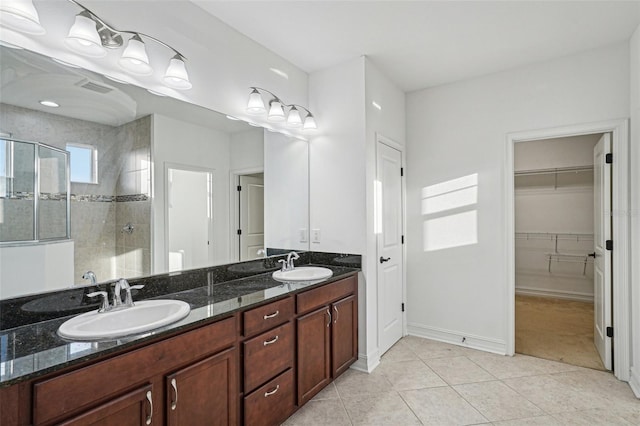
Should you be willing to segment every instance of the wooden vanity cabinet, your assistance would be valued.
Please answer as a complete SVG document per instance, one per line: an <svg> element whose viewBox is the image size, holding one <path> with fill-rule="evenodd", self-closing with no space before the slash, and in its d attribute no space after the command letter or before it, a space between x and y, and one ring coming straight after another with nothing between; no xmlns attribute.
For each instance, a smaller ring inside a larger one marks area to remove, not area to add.
<svg viewBox="0 0 640 426"><path fill-rule="evenodd" d="M357 360L357 285L355 277L350 277L297 295L298 313L302 313L297 319L297 406L304 404ZM308 313L303 312L315 309Z"/></svg>

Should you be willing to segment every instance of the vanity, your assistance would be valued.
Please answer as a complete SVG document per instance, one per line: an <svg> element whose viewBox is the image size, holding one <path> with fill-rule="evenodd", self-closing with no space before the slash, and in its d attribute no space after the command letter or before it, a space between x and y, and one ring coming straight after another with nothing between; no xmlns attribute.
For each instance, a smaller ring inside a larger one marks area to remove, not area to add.
<svg viewBox="0 0 640 426"><path fill-rule="evenodd" d="M132 280L132 284L145 284L135 299L165 291L166 282L174 281L173 291L160 297L187 301L193 307L187 318L151 332L109 341L81 342L65 341L54 333L67 316L25 325L0 332L5 347L0 378L0 425L99 424L103 425L164 424L172 425L221 424L274 425L282 422L348 368L357 358L357 265L339 266L325 259L346 259L341 255L304 253L301 260L330 269L334 275L324 280L289 282L275 281L272 277L277 257L174 274ZM232 279L240 265L253 270L253 275ZM260 263L267 272L257 273ZM22 353L20 345L32 347Z"/></svg>

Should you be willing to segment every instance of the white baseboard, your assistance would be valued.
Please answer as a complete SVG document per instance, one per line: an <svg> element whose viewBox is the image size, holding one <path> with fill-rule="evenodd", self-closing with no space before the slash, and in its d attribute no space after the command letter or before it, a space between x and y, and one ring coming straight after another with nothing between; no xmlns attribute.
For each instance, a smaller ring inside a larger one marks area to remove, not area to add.
<svg viewBox="0 0 640 426"><path fill-rule="evenodd" d="M640 398L640 370L639 372L637 368L631 368L630 371L630 375L629 384L632 390L637 398Z"/></svg>
<svg viewBox="0 0 640 426"><path fill-rule="evenodd" d="M380 364L380 356L377 350L367 355L360 353L358 355L358 360L353 364L351 366L352 369L363 372L370 373Z"/></svg>
<svg viewBox="0 0 640 426"><path fill-rule="evenodd" d="M502 340L487 338L480 336L471 335L466 333L426 326L418 324L409 323L407 329L409 335L426 338L447 343L502 355L507 354L506 342Z"/></svg>
<svg viewBox="0 0 640 426"><path fill-rule="evenodd" d="M594 299L593 294L579 292L561 291L553 289L524 287L516 287L515 294L518 295L548 297L560 299L589 302L593 303Z"/></svg>

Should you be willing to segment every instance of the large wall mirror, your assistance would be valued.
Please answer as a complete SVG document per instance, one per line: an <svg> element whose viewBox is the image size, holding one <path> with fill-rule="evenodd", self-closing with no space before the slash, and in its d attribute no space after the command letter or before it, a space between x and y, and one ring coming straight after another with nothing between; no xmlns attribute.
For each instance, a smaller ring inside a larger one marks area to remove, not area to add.
<svg viewBox="0 0 640 426"><path fill-rule="evenodd" d="M0 47L0 299L87 284L86 271L94 271L98 281L191 269L263 257L278 250L308 250L309 183L307 142L231 119L219 113L122 83L83 69L70 67L29 51ZM59 231L60 238L33 238L34 232L18 233L21 228L48 229L55 225L64 231L67 210L71 238ZM23 153L36 151L44 146L56 153L39 160L22 161ZM40 183L22 188L18 183L34 176Z"/></svg>

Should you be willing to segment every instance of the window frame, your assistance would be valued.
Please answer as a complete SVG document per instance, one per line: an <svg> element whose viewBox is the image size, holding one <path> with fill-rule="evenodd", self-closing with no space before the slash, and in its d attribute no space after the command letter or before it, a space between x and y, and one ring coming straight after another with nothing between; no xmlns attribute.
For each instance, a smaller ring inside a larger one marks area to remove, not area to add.
<svg viewBox="0 0 640 426"><path fill-rule="evenodd" d="M65 149L69 154L69 178L71 183L86 184L99 184L98 177L98 152L97 147L89 144L70 142L65 144ZM72 156L69 147L84 149L90 150L91 154L91 158L90 171L91 176L90 181L78 181L72 179L73 172L72 167Z"/></svg>

